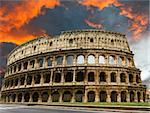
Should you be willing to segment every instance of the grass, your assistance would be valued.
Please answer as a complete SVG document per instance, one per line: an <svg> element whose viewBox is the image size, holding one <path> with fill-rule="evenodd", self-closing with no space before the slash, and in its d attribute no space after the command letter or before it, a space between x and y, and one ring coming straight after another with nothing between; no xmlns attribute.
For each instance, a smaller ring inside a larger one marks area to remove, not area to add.
<svg viewBox="0 0 150 113"><path fill-rule="evenodd" d="M62 103L60 104L67 105L72 105L85 106L150 106L150 103L148 102L124 102L118 103L120 102L115 102L111 103L103 102L99 103L101 102L95 103L90 102L86 103L77 103L79 102L73 103L69 103L65 102L67 103Z"/></svg>

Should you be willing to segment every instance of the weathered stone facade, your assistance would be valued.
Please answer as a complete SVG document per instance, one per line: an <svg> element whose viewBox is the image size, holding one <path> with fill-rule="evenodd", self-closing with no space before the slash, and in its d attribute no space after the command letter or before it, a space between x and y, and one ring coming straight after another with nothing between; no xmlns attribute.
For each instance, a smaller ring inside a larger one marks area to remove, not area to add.
<svg viewBox="0 0 150 113"><path fill-rule="evenodd" d="M8 103L41 103L48 102L46 103L57 102L141 102L145 101L145 94L146 88L141 84L140 70L135 67L133 57L133 53L131 52L125 35L118 33L106 31L92 30L78 30L62 32L60 35L54 37L44 36L38 38L30 41L19 46L10 53L8 57L8 65L6 74L4 80L1 97L3 102Z"/></svg>

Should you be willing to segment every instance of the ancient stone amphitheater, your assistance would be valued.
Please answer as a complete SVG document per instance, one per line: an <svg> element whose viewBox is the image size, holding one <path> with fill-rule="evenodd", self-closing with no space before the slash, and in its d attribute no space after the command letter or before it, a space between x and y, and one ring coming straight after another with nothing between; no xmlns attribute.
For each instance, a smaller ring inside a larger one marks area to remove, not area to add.
<svg viewBox="0 0 150 113"><path fill-rule="evenodd" d="M129 47L126 37L123 34L114 32L106 31L95 30L91 29L87 30L80 30L66 31L57 36L52 37L50 36L42 36L30 41L23 44L14 49L8 56L7 69L5 76L1 94L1 98L3 102L8 103L39 103L66 102L131 102L141 102L145 101L145 94L146 88L141 84L140 70L135 67L133 58L133 54Z"/></svg>

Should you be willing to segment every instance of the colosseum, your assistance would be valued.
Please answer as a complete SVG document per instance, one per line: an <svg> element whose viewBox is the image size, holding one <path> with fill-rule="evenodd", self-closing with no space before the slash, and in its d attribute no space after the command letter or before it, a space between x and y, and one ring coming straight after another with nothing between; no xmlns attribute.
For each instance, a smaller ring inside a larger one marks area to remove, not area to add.
<svg viewBox="0 0 150 113"><path fill-rule="evenodd" d="M134 55L130 49L125 35L120 33L107 31L102 31L94 29L86 29L82 30L78 30L66 31L60 33L60 35L52 36L41 36L35 39L29 41L19 46L12 51L8 56L7 66L7 70L4 78L2 90L1 94L1 98L4 103L33 103L37 104L58 102L59 103L68 102L72 103L77 102L84 102L82 103L91 102L145 102L146 100L145 96L146 88L142 83L140 75L141 71L135 67L134 61L133 57Z"/></svg>

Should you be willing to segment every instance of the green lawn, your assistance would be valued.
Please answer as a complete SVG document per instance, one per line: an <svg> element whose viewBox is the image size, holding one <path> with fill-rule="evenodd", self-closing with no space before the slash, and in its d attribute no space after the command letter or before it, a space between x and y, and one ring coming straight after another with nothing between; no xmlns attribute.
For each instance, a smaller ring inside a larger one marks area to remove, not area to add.
<svg viewBox="0 0 150 113"><path fill-rule="evenodd" d="M133 103L129 102L125 102L117 103L119 102L109 103L105 102L97 103L93 103L90 102L86 103L61 103L59 104L68 105L76 105L87 106L91 105L89 106L102 106L106 105L107 106L150 106L150 103L146 102L131 102Z"/></svg>

